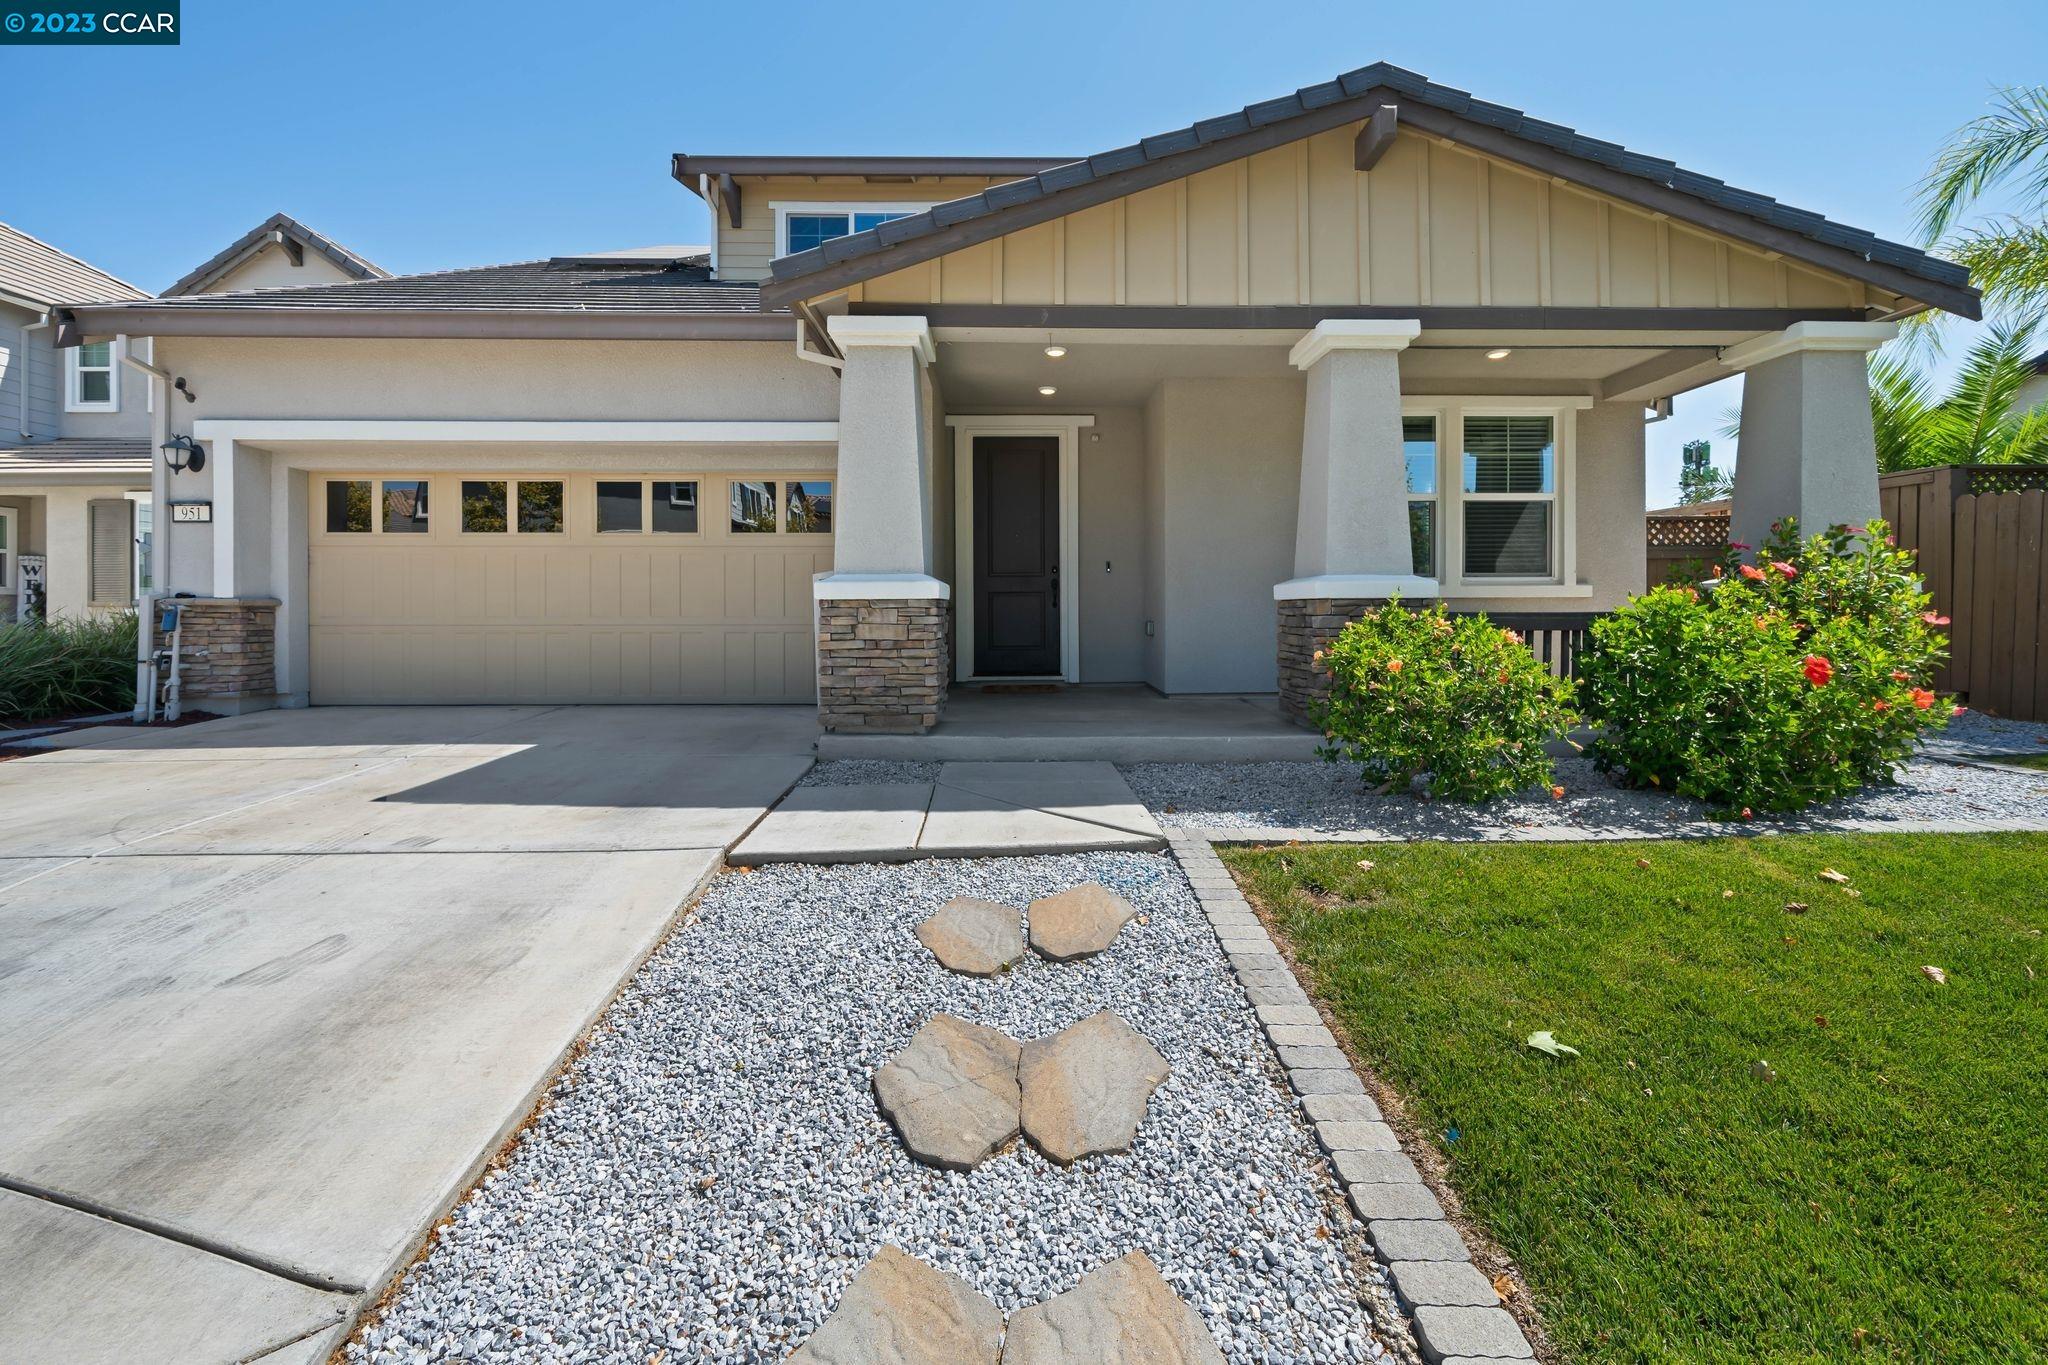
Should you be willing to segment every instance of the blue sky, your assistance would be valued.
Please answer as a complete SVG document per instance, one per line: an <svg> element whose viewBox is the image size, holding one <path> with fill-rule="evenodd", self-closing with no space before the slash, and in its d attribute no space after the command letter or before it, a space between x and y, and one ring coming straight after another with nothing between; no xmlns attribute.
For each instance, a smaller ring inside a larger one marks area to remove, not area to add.
<svg viewBox="0 0 2048 1365"><path fill-rule="evenodd" d="M1992 87L2047 78L2048 4L1979 3L1957 13L1902 3L1532 4L1189 3L839 4L586 6L372 1L341 6L184 0L184 42L176 48L0 49L0 84L11 108L0 217L147 288L160 289L271 212L285 210L398 273L651 243L706 240L704 208L666 175L670 152L1085 154L1217 114L1380 59L1890 237L1911 239L1910 190L1944 135L1984 110ZM1679 444L1715 430L1735 387L1725 383L1681 398L1677 418L1651 427L1650 499L1674 489Z"/></svg>

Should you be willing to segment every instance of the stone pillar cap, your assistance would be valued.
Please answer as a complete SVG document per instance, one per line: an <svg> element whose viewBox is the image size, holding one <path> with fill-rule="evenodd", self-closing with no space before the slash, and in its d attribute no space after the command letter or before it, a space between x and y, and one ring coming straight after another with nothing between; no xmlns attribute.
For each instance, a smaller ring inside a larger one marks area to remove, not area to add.
<svg viewBox="0 0 2048 1365"><path fill-rule="evenodd" d="M950 598L952 587L943 581L928 575L909 573L871 573L846 572L816 575L813 580L815 600L945 600Z"/></svg>
<svg viewBox="0 0 2048 1365"><path fill-rule="evenodd" d="M1433 578L1408 575L1371 574L1327 574L1293 579L1276 585L1273 590L1275 601L1331 599L1379 600L1398 596L1404 599L1433 599L1439 594L1439 581Z"/></svg>
<svg viewBox="0 0 2048 1365"><path fill-rule="evenodd" d="M1419 334L1422 325L1418 319L1327 319L1319 323L1292 348L1289 357L1290 365L1305 371L1334 350L1375 350L1398 351L1406 348Z"/></svg>
<svg viewBox="0 0 2048 1365"><path fill-rule="evenodd" d="M1720 355L1720 362L1731 369L1745 370L1788 354L1805 351L1823 351L1869 353L1895 338L1898 333L1898 324L1889 322L1842 322L1810 321L1797 323L1780 332L1767 334L1727 348Z"/></svg>

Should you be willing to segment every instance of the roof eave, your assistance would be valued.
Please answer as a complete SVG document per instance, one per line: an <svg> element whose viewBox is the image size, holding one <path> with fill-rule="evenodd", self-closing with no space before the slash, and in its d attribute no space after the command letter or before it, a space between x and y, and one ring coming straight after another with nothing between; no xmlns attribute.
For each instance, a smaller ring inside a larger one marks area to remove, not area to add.
<svg viewBox="0 0 2048 1365"><path fill-rule="evenodd" d="M80 307L60 313L61 332L53 338L62 345L121 334L160 337L283 337L453 339L789 340L795 320L790 314L767 312L695 313L642 310L452 309L220 306L197 305Z"/></svg>
<svg viewBox="0 0 2048 1365"><path fill-rule="evenodd" d="M1082 158L1069 157L915 156L823 156L698 155L672 154L672 177L696 193L698 177L705 175L786 176L884 176L892 178L996 178L1029 176Z"/></svg>

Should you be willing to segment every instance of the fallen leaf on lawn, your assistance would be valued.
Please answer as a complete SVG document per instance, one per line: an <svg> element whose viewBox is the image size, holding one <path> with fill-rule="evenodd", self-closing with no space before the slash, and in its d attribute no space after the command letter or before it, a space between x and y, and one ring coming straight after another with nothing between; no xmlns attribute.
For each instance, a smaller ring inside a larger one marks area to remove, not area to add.
<svg viewBox="0 0 2048 1365"><path fill-rule="evenodd" d="M1794 914L1804 914L1809 908L1809 903L1794 901L1785 904L1784 908L1786 912Z"/></svg>
<svg viewBox="0 0 2048 1365"><path fill-rule="evenodd" d="M1491 1285L1498 1298L1504 1302L1512 1300L1514 1292L1514 1287L1512 1279L1504 1273L1493 1278Z"/></svg>
<svg viewBox="0 0 2048 1365"><path fill-rule="evenodd" d="M2036 974L2034 970L2031 966L2025 966L2024 969L2029 980L2036 980Z"/></svg>
<svg viewBox="0 0 2048 1365"><path fill-rule="evenodd" d="M1647 858L1638 857L1635 861L1635 865L1640 868L1648 868L1652 866L1650 862Z"/></svg>
<svg viewBox="0 0 2048 1365"><path fill-rule="evenodd" d="M1921 974L1937 984L1945 985L1948 979L1947 974L1942 968L1931 965L1923 965L1920 969Z"/></svg>
<svg viewBox="0 0 2048 1365"><path fill-rule="evenodd" d="M1581 1056L1580 1052L1571 1046L1560 1043L1555 1040L1551 1031L1544 1030L1530 1034L1526 1041L1528 1046L1547 1055L1560 1058Z"/></svg>
<svg viewBox="0 0 2048 1365"><path fill-rule="evenodd" d="M1824 1029L1828 1027L1828 1021L1826 1015L1815 1015L1813 1021L1817 1026Z"/></svg>
<svg viewBox="0 0 2048 1365"><path fill-rule="evenodd" d="M1831 867L1822 869L1818 875L1823 879L1839 884L1846 883L1850 880L1848 876Z"/></svg>
<svg viewBox="0 0 2048 1365"><path fill-rule="evenodd" d="M1374 868L1375 864L1372 860L1361 859L1355 864L1359 869L1368 871Z"/></svg>
<svg viewBox="0 0 2048 1365"><path fill-rule="evenodd" d="M1778 1078L1778 1074L1768 1061L1760 1059L1752 1064L1750 1069L1753 1075L1768 1082L1774 1081Z"/></svg>
<svg viewBox="0 0 2048 1365"><path fill-rule="evenodd" d="M1860 890L1853 887L1842 887L1844 893L1853 898L1860 898L1861 893Z"/></svg>
<svg viewBox="0 0 2048 1365"><path fill-rule="evenodd" d="M1721 893L1723 899L1732 899L1736 893L1731 889L1726 889Z"/></svg>

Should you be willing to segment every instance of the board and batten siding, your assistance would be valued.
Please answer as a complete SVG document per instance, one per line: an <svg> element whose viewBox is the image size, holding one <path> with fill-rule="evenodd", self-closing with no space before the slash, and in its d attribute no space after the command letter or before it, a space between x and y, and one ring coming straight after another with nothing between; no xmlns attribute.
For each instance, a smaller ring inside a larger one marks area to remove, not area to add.
<svg viewBox="0 0 2048 1365"><path fill-rule="evenodd" d="M1858 281L1832 276L1433 138L1403 132L1371 173L1354 169L1355 123L935 258L853 286L852 299L872 303L1189 306L1350 305L1763 308L1888 306L1894 297Z"/></svg>
<svg viewBox="0 0 2048 1365"><path fill-rule="evenodd" d="M974 177L946 177L895 183L870 183L856 179L739 177L742 206L740 227L731 227L721 211L714 209L718 248L718 277L729 280L767 279L777 247L775 204L824 204L896 203L927 206L976 194L1005 180Z"/></svg>

